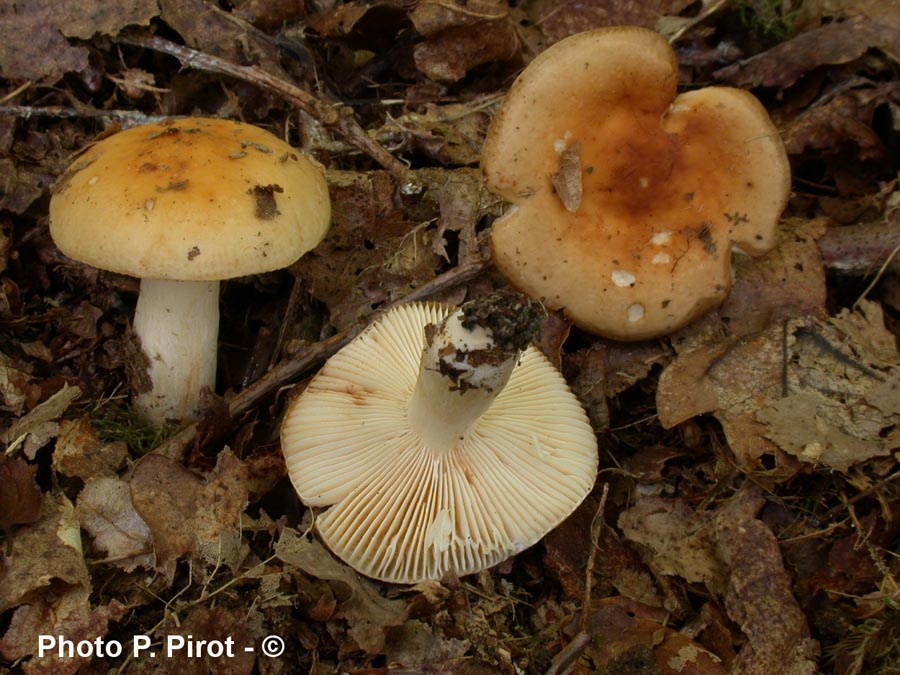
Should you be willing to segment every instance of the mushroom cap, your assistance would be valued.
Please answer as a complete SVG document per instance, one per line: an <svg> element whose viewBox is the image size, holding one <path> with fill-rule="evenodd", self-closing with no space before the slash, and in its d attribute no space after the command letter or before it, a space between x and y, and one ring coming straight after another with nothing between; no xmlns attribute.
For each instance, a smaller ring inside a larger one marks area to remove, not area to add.
<svg viewBox="0 0 900 675"><path fill-rule="evenodd" d="M780 137L763 106L748 91L715 86L675 96L679 73L676 55L663 37L648 28L614 27L581 33L558 42L538 56L519 76L492 122L481 158L487 186L516 205L492 227L492 248L496 265L516 288L554 308L562 308L577 325L593 333L624 340L644 339L676 330L722 301L731 285L731 247L755 256L776 245L778 220L790 193L790 168Z"/></svg>
<svg viewBox="0 0 900 675"><path fill-rule="evenodd" d="M135 127L105 138L84 151L56 185L50 206L50 230L55 243L66 255L96 267L138 277L180 280L218 280L279 269L292 263L322 240L330 222L330 200L321 168L279 138L251 124L208 118L183 118Z"/></svg>
<svg viewBox="0 0 900 675"><path fill-rule="evenodd" d="M448 305L415 303L393 309L328 361L288 410L280 434L289 475L302 500L309 506L325 508L314 521L322 539L337 556L367 576L394 583L409 583L477 572L498 563L537 542L576 508L594 485L598 462L596 437L581 406L551 363L534 347L526 348L503 391L451 452L434 452L409 425L407 410L417 382L427 324L436 324L457 308Z"/></svg>

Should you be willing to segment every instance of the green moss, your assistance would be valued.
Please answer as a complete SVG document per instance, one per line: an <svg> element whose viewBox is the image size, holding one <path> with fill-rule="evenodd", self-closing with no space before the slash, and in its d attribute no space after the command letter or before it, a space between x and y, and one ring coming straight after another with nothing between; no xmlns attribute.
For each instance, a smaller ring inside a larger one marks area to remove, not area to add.
<svg viewBox="0 0 900 675"><path fill-rule="evenodd" d="M847 634L828 650L831 661L839 659L846 665L844 672L850 675L900 675L900 600L887 598L883 609L880 613L852 626Z"/></svg>
<svg viewBox="0 0 900 675"><path fill-rule="evenodd" d="M735 0L734 5L740 15L741 23L748 29L766 39L781 42L788 40L795 34L795 21L803 0Z"/></svg>
<svg viewBox="0 0 900 675"><path fill-rule="evenodd" d="M157 427L142 420L130 405L121 406L108 402L93 411L91 415L91 423L99 439L105 442L124 441L137 456L145 454L171 436L178 429L173 425L168 425Z"/></svg>

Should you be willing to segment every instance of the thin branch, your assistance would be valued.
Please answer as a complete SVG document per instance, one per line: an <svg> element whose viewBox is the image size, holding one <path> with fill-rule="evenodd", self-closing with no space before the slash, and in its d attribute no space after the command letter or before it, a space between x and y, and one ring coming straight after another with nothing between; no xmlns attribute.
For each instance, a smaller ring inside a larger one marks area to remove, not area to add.
<svg viewBox="0 0 900 675"><path fill-rule="evenodd" d="M0 116L10 116L27 119L34 117L67 118L105 118L118 120L136 124L146 124L165 120L168 116L160 115L149 115L136 110L103 110L87 107L81 108L58 106L0 105Z"/></svg>
<svg viewBox="0 0 900 675"><path fill-rule="evenodd" d="M323 101L303 89L272 75L257 66L241 66L215 56L174 43L157 36L144 37L132 34L118 39L122 43L148 49L173 56L185 66L199 70L228 76L247 82L276 93L326 126L334 128L352 144L369 155L393 175L406 190L411 190L407 167L383 147L371 139L353 116L352 110L340 104Z"/></svg>

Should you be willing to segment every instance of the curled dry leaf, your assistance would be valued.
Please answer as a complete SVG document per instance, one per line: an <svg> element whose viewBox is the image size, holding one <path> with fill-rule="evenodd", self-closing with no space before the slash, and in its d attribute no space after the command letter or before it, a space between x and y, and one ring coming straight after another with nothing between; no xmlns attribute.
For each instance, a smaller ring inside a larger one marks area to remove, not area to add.
<svg viewBox="0 0 900 675"><path fill-rule="evenodd" d="M442 82L456 82L464 78L470 69L488 62L510 60L515 56L519 45L514 29L506 19L482 21L474 26L457 26L449 28L431 36L414 50L414 58L417 69L431 79Z"/></svg>
<svg viewBox="0 0 900 675"><path fill-rule="evenodd" d="M896 82L886 82L871 86L862 86L834 95L826 94L823 99L800 113L786 125L783 137L788 154L798 154L807 149L818 150L828 154L836 154L850 143L856 144L861 159L870 159L882 156L884 152L883 143L872 126L876 108L886 103L900 99L900 85Z"/></svg>
<svg viewBox="0 0 900 675"><path fill-rule="evenodd" d="M83 529L93 536L95 547L107 553L107 561L129 572L140 566L152 570L155 564L151 530L134 508L128 483L115 477L97 477L87 481L77 500L76 513Z"/></svg>
<svg viewBox="0 0 900 675"><path fill-rule="evenodd" d="M36 451L59 433L59 419L73 401L81 395L81 390L77 387L65 386L12 424L0 434L0 441L8 447L22 443L23 452L29 459L34 459Z"/></svg>
<svg viewBox="0 0 900 675"><path fill-rule="evenodd" d="M21 415L25 409L30 407L37 403L41 394L39 385L33 383L28 364L19 362L0 352L0 407L3 407L17 415Z"/></svg>
<svg viewBox="0 0 900 675"><path fill-rule="evenodd" d="M785 569L777 540L765 524L754 516L765 501L755 488L743 491L716 512L715 529L719 554L730 572L724 599L729 617L740 626L747 639L741 650L731 671L735 675L769 675L776 672L786 675L813 675L817 672L818 643L812 639L805 617L792 593L791 581Z"/></svg>

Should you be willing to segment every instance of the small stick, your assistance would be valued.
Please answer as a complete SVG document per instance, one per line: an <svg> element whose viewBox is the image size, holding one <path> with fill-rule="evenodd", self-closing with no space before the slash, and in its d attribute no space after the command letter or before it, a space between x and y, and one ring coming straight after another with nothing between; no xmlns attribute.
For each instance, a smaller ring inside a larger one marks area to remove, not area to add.
<svg viewBox="0 0 900 675"><path fill-rule="evenodd" d="M308 92L265 71L257 66L240 66L221 58L174 43L157 36L146 37L132 35L118 39L122 43L144 48L174 56L184 65L199 70L229 76L261 87L276 93L327 126L337 129L349 142L368 154L388 171L399 181L401 186L409 190L408 168L383 147L371 139L353 116L351 110L339 104L322 101Z"/></svg>
<svg viewBox="0 0 900 675"><path fill-rule="evenodd" d="M304 372L324 362L363 330L364 324L337 334L326 340L311 344L301 350L291 358L278 364L252 384L233 397L228 406L229 415L233 418L249 410L261 399L291 382ZM489 262L480 258L473 258L436 277L399 299L389 303L375 313L375 317L395 306L435 296L469 281L488 268ZM152 450L153 453L162 454L179 461L183 458L186 448L197 439L198 423L192 423Z"/></svg>
<svg viewBox="0 0 900 675"><path fill-rule="evenodd" d="M580 630L575 636L554 658L544 675L558 675L568 672L570 667L579 659L583 651L591 641L589 622L592 591L592 576L595 563L600 532L605 522L604 515L609 489L608 484L604 484L602 489L600 502L593 518L590 531L590 551L586 567L585 582L580 619Z"/></svg>
<svg viewBox="0 0 900 675"><path fill-rule="evenodd" d="M125 121L136 125L157 122L167 119L165 115L150 115L134 110L100 110L93 108L78 108L59 106L46 106L0 105L0 116L12 116L25 119L33 117L72 118L107 118Z"/></svg>

